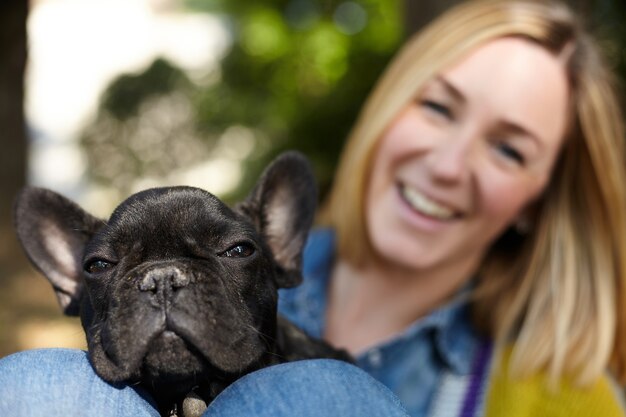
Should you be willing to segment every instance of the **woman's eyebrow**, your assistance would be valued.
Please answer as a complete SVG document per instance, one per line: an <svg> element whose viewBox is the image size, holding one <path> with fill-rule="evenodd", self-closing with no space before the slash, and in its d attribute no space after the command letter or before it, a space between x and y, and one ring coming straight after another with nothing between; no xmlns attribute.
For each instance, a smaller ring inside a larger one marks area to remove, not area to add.
<svg viewBox="0 0 626 417"><path fill-rule="evenodd" d="M448 80L441 75L435 77L434 81L440 84L455 100L463 103L466 102L466 98L464 94Z"/></svg>
<svg viewBox="0 0 626 417"><path fill-rule="evenodd" d="M514 122L509 120L505 120L501 122L503 128L511 133L516 135L529 137L531 139L541 148L543 141L542 143L541 137L530 129Z"/></svg>

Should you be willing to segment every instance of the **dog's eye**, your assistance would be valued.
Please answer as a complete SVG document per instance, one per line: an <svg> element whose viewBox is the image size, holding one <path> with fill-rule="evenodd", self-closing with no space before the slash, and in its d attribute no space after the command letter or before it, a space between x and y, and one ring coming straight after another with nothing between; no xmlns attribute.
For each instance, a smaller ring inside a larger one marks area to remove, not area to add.
<svg viewBox="0 0 626 417"><path fill-rule="evenodd" d="M251 256L256 251L252 245L245 243L240 243L236 245L221 253L220 256L225 257L238 258L242 258Z"/></svg>
<svg viewBox="0 0 626 417"><path fill-rule="evenodd" d="M86 263L84 267L85 271L91 274L95 274L99 273L104 272L114 266L114 264L110 262L98 259Z"/></svg>

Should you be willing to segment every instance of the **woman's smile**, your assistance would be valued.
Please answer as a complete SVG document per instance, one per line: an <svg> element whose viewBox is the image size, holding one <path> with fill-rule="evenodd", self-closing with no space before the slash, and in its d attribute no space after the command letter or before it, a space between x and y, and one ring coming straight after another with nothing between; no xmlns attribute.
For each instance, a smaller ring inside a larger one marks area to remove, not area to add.
<svg viewBox="0 0 626 417"><path fill-rule="evenodd" d="M399 183L398 187L400 195L407 204L416 212L422 215L441 221L446 221L451 220L460 216L460 213L456 212L453 208L428 197L416 188L403 183Z"/></svg>

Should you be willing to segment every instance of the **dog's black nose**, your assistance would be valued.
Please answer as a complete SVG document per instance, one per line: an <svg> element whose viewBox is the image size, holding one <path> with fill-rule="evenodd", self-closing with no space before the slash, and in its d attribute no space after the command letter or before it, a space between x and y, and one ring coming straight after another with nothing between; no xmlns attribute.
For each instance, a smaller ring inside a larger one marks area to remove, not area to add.
<svg viewBox="0 0 626 417"><path fill-rule="evenodd" d="M147 271L139 284L140 291L153 292L172 290L174 291L188 285L190 281L189 277L176 266L162 266Z"/></svg>

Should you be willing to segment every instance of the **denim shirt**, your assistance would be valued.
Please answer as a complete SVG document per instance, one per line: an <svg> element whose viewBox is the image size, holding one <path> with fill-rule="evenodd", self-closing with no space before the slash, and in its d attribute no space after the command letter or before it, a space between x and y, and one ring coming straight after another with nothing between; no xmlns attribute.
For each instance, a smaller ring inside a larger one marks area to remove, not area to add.
<svg viewBox="0 0 626 417"><path fill-rule="evenodd" d="M444 306L413 323L400 334L361 353L356 359L357 365L391 389L400 399L412 417L425 417L431 415L431 407L444 375L468 376L472 370L472 362L481 340L470 324L467 303L461 294ZM303 282L299 287L279 291L279 312L314 337L320 338L324 335L328 285L335 254L335 233L329 229L319 229L311 234L304 251L303 260Z"/></svg>

